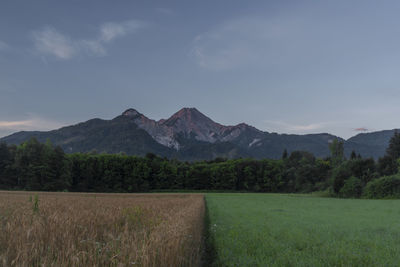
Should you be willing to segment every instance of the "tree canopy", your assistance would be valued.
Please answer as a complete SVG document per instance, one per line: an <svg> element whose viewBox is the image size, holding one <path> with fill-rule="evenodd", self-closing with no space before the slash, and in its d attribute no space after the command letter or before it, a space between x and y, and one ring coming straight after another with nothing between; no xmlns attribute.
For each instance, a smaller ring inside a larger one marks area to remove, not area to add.
<svg viewBox="0 0 400 267"><path fill-rule="evenodd" d="M326 190L334 195L346 197L359 197L367 185L381 176L390 175L397 173L397 162L400 156L400 134L396 133L391 140L385 156L376 163L372 158L362 158L354 152L348 161L343 157L343 142L336 140L329 145L332 153L330 158L321 159L306 151L294 151L289 154L285 149L281 160L267 159L260 160L248 159L231 159L217 158L210 161L186 162L160 157L150 152L144 157L130 156L123 154L78 153L72 154L65 154L61 148L53 145L48 141L44 144L32 139L18 146L0 144L0 189L17 190L65 191L86 192L142 192L166 190L217 190L263 192L308 192Z"/></svg>

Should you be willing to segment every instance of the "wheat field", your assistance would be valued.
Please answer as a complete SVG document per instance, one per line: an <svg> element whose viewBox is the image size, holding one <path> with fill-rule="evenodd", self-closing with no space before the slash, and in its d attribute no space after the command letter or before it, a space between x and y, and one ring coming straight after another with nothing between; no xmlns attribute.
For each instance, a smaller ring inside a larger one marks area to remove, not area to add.
<svg viewBox="0 0 400 267"><path fill-rule="evenodd" d="M98 194L62 193L6 192L0 192L0 265L5 266L200 266L203 247L203 242L202 238L205 207L203 195L194 194Z"/></svg>

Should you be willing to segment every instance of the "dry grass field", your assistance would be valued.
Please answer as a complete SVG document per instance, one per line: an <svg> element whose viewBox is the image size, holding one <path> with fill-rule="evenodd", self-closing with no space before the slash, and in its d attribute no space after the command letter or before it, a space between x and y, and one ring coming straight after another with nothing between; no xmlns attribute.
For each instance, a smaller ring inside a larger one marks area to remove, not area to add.
<svg viewBox="0 0 400 267"><path fill-rule="evenodd" d="M96 194L60 193L5 192L0 192L0 266L197 266L201 265L202 237L205 207L203 195L189 194Z"/></svg>

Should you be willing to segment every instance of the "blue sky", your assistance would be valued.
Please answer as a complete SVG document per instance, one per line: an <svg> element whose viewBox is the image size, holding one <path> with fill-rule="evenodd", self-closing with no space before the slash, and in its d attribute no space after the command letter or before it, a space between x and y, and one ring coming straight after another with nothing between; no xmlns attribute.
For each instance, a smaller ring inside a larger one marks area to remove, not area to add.
<svg viewBox="0 0 400 267"><path fill-rule="evenodd" d="M110 120L131 106L153 119L167 118L182 107L195 107L214 120L223 124L232 125L245 122L265 131L298 134L327 132L347 138L365 130L374 131L400 127L399 111L400 89L400 3L396 1L158 1L104 1L100 0L42 1L3 0L0 4L0 137L19 130L48 130L98 117Z"/></svg>

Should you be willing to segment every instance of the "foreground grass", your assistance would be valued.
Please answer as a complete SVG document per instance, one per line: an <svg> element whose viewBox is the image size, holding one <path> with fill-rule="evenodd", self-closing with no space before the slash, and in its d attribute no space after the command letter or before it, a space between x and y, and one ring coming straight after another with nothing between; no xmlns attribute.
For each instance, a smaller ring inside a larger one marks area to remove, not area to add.
<svg viewBox="0 0 400 267"><path fill-rule="evenodd" d="M256 194L207 194L206 198L211 239L215 248L216 253L213 265L218 266L399 266L400 258L400 200L364 200L321 198L302 195Z"/></svg>
<svg viewBox="0 0 400 267"><path fill-rule="evenodd" d="M82 194L60 193L0 192L0 266L200 266L202 232L204 217L204 201L202 195L179 194Z"/></svg>

